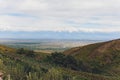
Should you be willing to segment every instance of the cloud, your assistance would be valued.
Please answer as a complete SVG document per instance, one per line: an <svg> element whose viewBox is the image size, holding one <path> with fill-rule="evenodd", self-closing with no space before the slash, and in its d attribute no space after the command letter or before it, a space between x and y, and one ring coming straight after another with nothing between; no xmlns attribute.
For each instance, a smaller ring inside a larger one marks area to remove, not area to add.
<svg viewBox="0 0 120 80"><path fill-rule="evenodd" d="M0 31L57 31L62 32L60 31L77 32L108 32L106 33L115 32L120 32L120 10L119 12L120 4L119 6L120 2L119 0L0 0Z"/></svg>

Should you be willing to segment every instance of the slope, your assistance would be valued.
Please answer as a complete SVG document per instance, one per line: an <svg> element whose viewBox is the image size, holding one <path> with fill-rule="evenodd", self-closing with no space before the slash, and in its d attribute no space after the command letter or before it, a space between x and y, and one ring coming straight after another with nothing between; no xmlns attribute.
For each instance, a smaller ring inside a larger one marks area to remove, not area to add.
<svg viewBox="0 0 120 80"><path fill-rule="evenodd" d="M71 55L75 57L78 61L80 64L82 61L82 65L84 65L83 67L87 69L89 69L85 71L92 72L93 72L97 73L102 72L102 74L106 74L106 73L108 74L109 72L110 75L115 73L120 74L120 39L116 39L118 40L107 41L109 42L104 42L100 43L92 44L86 46L73 48L68 50L64 52L64 54L69 55Z"/></svg>
<svg viewBox="0 0 120 80"><path fill-rule="evenodd" d="M0 53L15 53L16 49L12 48L2 45L0 45Z"/></svg>

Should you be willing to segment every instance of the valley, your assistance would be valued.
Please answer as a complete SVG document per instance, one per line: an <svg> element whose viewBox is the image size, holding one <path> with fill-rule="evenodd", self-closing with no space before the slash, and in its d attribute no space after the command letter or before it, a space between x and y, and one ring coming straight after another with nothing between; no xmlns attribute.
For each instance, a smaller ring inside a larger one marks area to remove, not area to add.
<svg viewBox="0 0 120 80"><path fill-rule="evenodd" d="M77 40L73 39L75 40L70 39L72 40L66 39L0 39L0 44L15 48L18 48L16 49L21 48L25 48L31 50L33 50L37 52L44 52L49 53L58 51L56 52L62 52L73 47L82 46L90 44L99 42L103 42L105 40L83 40L75 39Z"/></svg>

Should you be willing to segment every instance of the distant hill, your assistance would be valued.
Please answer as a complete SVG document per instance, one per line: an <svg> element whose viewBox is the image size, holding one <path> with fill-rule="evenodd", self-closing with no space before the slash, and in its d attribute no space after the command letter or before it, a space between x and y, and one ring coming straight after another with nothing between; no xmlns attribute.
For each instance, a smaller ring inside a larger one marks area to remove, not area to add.
<svg viewBox="0 0 120 80"><path fill-rule="evenodd" d="M107 41L109 42L104 42L93 44L88 45L81 47L77 47L64 51L64 54L69 55L71 55L75 57L79 62L82 61L85 65L90 64L89 67L91 64L93 68L93 64L98 67L99 65L99 68L103 69L108 73L115 72L116 70L119 74L120 72L120 39L116 39L118 40Z"/></svg>

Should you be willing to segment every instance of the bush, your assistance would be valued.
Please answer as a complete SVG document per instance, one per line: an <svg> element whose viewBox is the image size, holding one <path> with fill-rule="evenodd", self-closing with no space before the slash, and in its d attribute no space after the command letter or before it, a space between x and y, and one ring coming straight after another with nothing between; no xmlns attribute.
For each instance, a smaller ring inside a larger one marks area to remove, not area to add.
<svg viewBox="0 0 120 80"><path fill-rule="evenodd" d="M47 56L47 61L51 63L52 64L53 64L57 65L62 66L65 58L65 55L60 53L54 52L56 53L53 53L49 56Z"/></svg>
<svg viewBox="0 0 120 80"><path fill-rule="evenodd" d="M17 53L20 54L24 54L25 52L24 48L21 48L17 50Z"/></svg>
<svg viewBox="0 0 120 80"><path fill-rule="evenodd" d="M76 70L77 68L77 62L75 58L69 55L67 55L67 56L61 53L54 52L56 53L53 53L49 56L47 56L47 61L51 63L52 64L58 65L59 66L69 68Z"/></svg>
<svg viewBox="0 0 120 80"><path fill-rule="evenodd" d="M101 73L103 68L105 68L97 61L90 61L92 60L88 61L82 61L82 60L77 62L77 61L73 56L69 55L63 55L65 54L54 52L56 53L53 53L49 56L47 57L47 61L51 63L52 64L56 65L57 66L68 68L74 70L78 70L86 72L95 73L99 74L100 73Z"/></svg>
<svg viewBox="0 0 120 80"><path fill-rule="evenodd" d="M27 50L23 48L21 48L17 50L17 54L22 54L29 57L35 57L34 51L32 50Z"/></svg>
<svg viewBox="0 0 120 80"><path fill-rule="evenodd" d="M77 63L76 59L72 56L68 55L69 56L66 56L63 63L64 67L70 68L75 70L79 69L77 67Z"/></svg>

